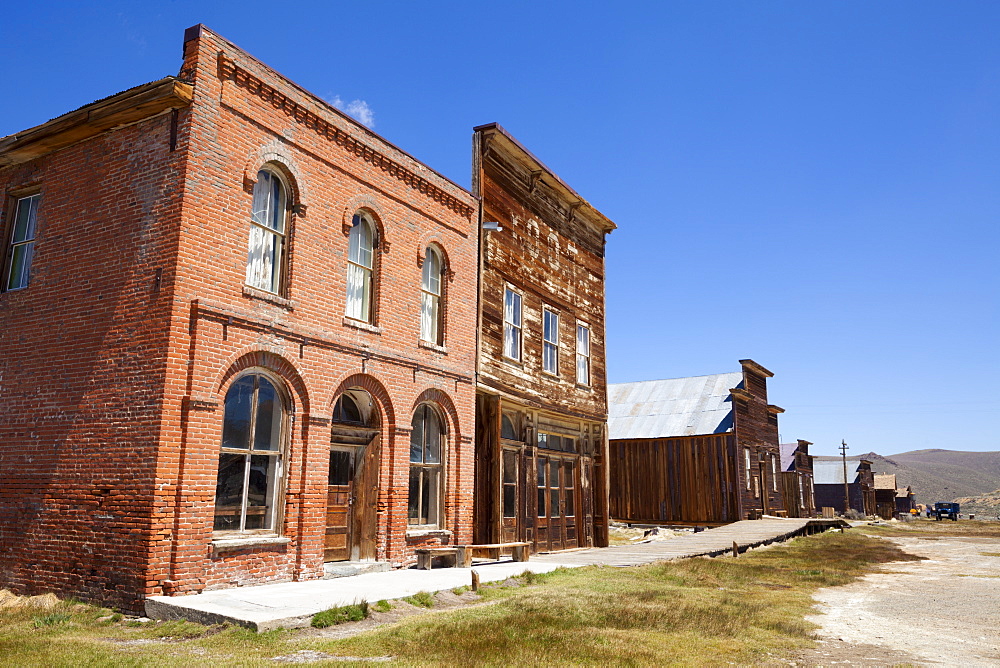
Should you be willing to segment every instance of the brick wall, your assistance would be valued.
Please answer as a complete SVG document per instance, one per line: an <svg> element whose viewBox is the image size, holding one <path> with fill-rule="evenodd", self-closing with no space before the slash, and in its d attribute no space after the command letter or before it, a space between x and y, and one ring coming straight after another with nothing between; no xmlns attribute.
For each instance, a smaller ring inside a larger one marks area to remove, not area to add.
<svg viewBox="0 0 1000 668"><path fill-rule="evenodd" d="M25 593L56 591L127 607L145 583L166 357L170 306L171 258L175 249L183 170L182 153L169 151L170 113L107 133L37 159L0 170L4 222L11 221L15 193L40 191L35 252L28 288L0 294L0 498L0 584ZM11 229L3 228L5 243Z"/></svg>

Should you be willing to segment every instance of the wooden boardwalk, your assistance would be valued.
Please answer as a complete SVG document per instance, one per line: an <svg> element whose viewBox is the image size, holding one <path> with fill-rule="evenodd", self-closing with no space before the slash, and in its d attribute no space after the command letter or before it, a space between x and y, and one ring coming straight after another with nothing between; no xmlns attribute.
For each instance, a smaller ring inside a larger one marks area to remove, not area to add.
<svg viewBox="0 0 1000 668"><path fill-rule="evenodd" d="M735 541L741 553L750 548L790 539L795 536L820 532L833 527L848 526L840 520L818 519L771 518L758 520L745 520L696 533L692 533L665 540L626 545L533 555L530 560L571 565L604 565L624 567L641 565L661 561L702 556L717 556L732 552Z"/></svg>

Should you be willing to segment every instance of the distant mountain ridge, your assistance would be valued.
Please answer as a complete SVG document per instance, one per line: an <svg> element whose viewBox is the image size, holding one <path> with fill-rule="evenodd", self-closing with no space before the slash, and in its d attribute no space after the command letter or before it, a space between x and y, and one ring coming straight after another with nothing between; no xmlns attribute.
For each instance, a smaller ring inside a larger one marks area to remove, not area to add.
<svg viewBox="0 0 1000 668"><path fill-rule="evenodd" d="M985 500L994 492L1000 492L1000 451L982 452L956 451L941 449L925 449L884 456L872 452L848 457L854 459L862 458L872 461L873 472L896 474L898 487L912 486L917 503L930 504L940 501L957 501L963 504L962 513L980 513L992 516L997 514L996 507ZM818 460L839 460L841 457L817 456ZM984 503L978 502L981 497Z"/></svg>

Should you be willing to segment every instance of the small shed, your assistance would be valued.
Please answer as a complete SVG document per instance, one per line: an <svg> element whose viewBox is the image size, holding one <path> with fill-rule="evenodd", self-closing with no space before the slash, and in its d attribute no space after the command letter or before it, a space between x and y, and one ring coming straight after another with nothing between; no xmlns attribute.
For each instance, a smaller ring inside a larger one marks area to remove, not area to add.
<svg viewBox="0 0 1000 668"><path fill-rule="evenodd" d="M895 502L896 512L902 514L911 514L912 510L916 509L915 496L910 485L903 487L897 488L896 493Z"/></svg>

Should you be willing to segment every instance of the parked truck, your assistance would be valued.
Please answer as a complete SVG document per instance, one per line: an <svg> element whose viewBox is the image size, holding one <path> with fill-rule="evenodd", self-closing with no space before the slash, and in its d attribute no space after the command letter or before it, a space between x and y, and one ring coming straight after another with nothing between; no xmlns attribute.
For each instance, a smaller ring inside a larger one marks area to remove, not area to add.
<svg viewBox="0 0 1000 668"><path fill-rule="evenodd" d="M959 514L960 504L952 502L936 502L931 512L935 519L939 521L946 518L957 521Z"/></svg>

